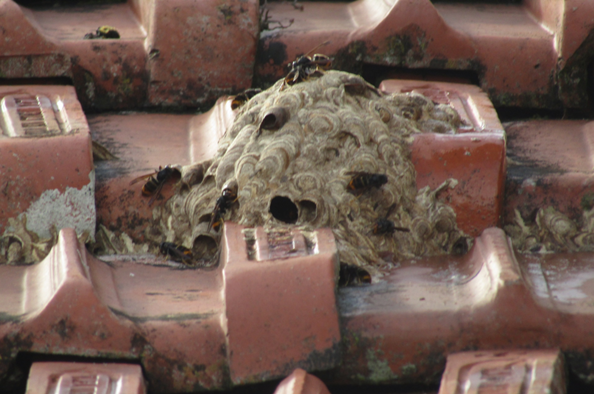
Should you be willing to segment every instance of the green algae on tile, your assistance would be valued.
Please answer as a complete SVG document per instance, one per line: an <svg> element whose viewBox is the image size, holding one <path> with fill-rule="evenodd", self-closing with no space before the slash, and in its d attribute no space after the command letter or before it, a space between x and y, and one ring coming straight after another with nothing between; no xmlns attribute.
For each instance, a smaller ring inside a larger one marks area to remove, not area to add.
<svg viewBox="0 0 594 394"><path fill-rule="evenodd" d="M380 350L368 349L366 355L367 362L367 366L369 370L369 374L365 379L375 383L380 383L398 379L398 375L394 373L391 369L387 360L381 358L384 352Z"/></svg>

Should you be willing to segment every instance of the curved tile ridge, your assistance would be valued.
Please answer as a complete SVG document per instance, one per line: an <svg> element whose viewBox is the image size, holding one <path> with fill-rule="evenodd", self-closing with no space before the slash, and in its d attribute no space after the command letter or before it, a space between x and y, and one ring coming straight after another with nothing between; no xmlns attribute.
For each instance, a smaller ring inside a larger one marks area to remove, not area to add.
<svg viewBox="0 0 594 394"><path fill-rule="evenodd" d="M68 349L68 353L90 355L105 352L119 352L128 353L134 332L130 323L118 319L97 296L91 283L86 249L77 239L76 232L71 228L61 230L58 243L43 261L26 269L23 281L23 290L22 310L26 314L21 331L21 336L27 331L34 339L30 351L37 351L63 353Z"/></svg>
<svg viewBox="0 0 594 394"><path fill-rule="evenodd" d="M462 352L449 355L447 359L446 369L442 377L439 394L462 394L503 393L525 394L536 393L565 394L567 390L567 379L562 355L559 350L523 350Z"/></svg>
<svg viewBox="0 0 594 394"><path fill-rule="evenodd" d="M385 312L393 315L415 313L429 314L454 313L467 309L474 310L492 305L504 290L506 286L521 283L516 261L511 252L504 232L496 228L485 229L481 236L476 238L474 246L466 256L456 258L444 256L420 259L402 263L384 281L368 287L340 289L341 315L352 317Z"/></svg>
<svg viewBox="0 0 594 394"><path fill-rule="evenodd" d="M58 242L56 247L52 248L48 256L41 262L32 266L26 270L23 279L23 289L21 307L21 314L30 316L40 314L48 304L50 304L60 289L64 286L66 281L73 282L84 282L88 281L88 276L86 271L81 264L76 233L72 234L71 229L66 229L60 232ZM76 251L76 254L71 252Z"/></svg>
<svg viewBox="0 0 594 394"><path fill-rule="evenodd" d="M45 54L56 53L58 49L56 43L49 39L43 36L41 27L35 20L31 11L26 8L21 8L15 1L4 1L0 3L0 25L5 26L11 26L12 28L2 29L0 36L0 40L2 40L2 56L9 56L30 55L32 52L38 54Z"/></svg>
<svg viewBox="0 0 594 394"><path fill-rule="evenodd" d="M485 229L481 237L476 238L473 252L469 258L480 261L481 267L475 276L467 282L467 294L463 295L464 299L460 299L460 304L465 303L472 308L478 308L493 303L502 289L507 285L513 283L517 283L520 279L517 267L517 263L508 248L509 245L502 230L495 228Z"/></svg>
<svg viewBox="0 0 594 394"><path fill-rule="evenodd" d="M516 285L525 296L529 295L520 273L519 266L511 248L511 244L503 230L496 228L489 228L484 230L481 236L476 238L474 246L468 257L466 264L475 266L477 270L468 280L460 284L466 287L465 291L452 291L455 301L453 309L458 310L464 306L473 309L478 309L482 307L491 308L497 308L501 298L507 299L507 288Z"/></svg>
<svg viewBox="0 0 594 394"><path fill-rule="evenodd" d="M382 282L357 288L340 289L338 296L339 308L343 323L343 340L345 347L343 363L336 371L337 382L380 383L412 382L432 376L442 370L446 354L470 348L550 347L562 345L553 326L558 322L557 312L537 305L522 275L505 233L499 228L489 228L476 238L472 250L464 256L442 256L404 261Z"/></svg>
<svg viewBox="0 0 594 394"><path fill-rule="evenodd" d="M182 271L124 260L100 261L88 254L83 244L79 242L73 229L65 229L60 232L58 242L44 261L30 266L0 266L0 288L2 292L0 309L0 388L7 378L6 374L18 353L22 352L139 360L151 381L151 387L158 391L187 392L201 387L205 389L222 388L229 384L229 370L225 352L225 338L220 322L223 315L222 282L220 269L207 272L200 270ZM183 370L177 369L184 364Z"/></svg>
<svg viewBox="0 0 594 394"><path fill-rule="evenodd" d="M300 368L296 368L292 373L279 383L274 393L275 394L330 394L330 392L322 381L315 376L308 373L304 370Z"/></svg>
<svg viewBox="0 0 594 394"><path fill-rule="evenodd" d="M190 159L190 163L196 163L211 159L215 156L218 146L218 141L232 124L235 118L236 113L231 108L231 96L223 96L218 99L213 107L206 113L194 116L191 120L189 125Z"/></svg>
<svg viewBox="0 0 594 394"><path fill-rule="evenodd" d="M107 364L72 362L35 362L31 367L27 384L27 394L42 393L53 393L60 394L65 393L124 394L146 394L146 388L140 366L129 364Z"/></svg>
<svg viewBox="0 0 594 394"><path fill-rule="evenodd" d="M225 327L227 344L226 348L232 383L237 384L271 379L286 376L298 366L310 371L330 369L340 363L340 331L335 294L335 277L338 267L337 252L331 229L320 229L313 232L296 231L282 231L244 228L234 223L226 222L221 243L226 311ZM289 245L295 245L296 253Z"/></svg>
<svg viewBox="0 0 594 394"><path fill-rule="evenodd" d="M369 29L369 25L375 26L385 19L398 2L398 0L365 0L361 1L357 1L348 3L347 8L351 21L356 29Z"/></svg>
<svg viewBox="0 0 594 394"><path fill-rule="evenodd" d="M476 240L476 247L481 256L490 275L492 283L499 289L508 285L517 284L521 281L519 267L511 248L511 244L503 230L496 228L489 228L484 231L481 237Z"/></svg>
<svg viewBox="0 0 594 394"><path fill-rule="evenodd" d="M378 14L370 12L366 13L362 10L377 8L376 1L370 0L362 0L349 6L357 11L359 15L365 15L374 16L376 20L371 18L365 23L359 22L362 26L353 31L349 36L351 41L364 40L370 47L374 47L375 60L388 64L404 61L404 53L398 53L405 37L415 38L418 42L409 44L415 47L419 45L411 59L414 63L428 65L430 58L447 58L450 62L459 59L472 58L476 52L472 40L468 35L455 30L442 17L430 0L394 0L389 10L379 19Z"/></svg>

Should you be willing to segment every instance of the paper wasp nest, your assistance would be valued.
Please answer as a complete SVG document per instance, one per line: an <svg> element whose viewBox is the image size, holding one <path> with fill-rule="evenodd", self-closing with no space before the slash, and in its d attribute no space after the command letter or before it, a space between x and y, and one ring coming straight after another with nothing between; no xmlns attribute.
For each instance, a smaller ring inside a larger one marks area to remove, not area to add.
<svg viewBox="0 0 594 394"><path fill-rule="evenodd" d="M420 132L455 133L462 120L450 106L434 104L430 99L415 93L383 95L357 75L336 71L327 71L322 76L284 87L282 79L267 90L255 96L241 107L233 124L219 142L218 152L212 161L192 165L182 169L182 187L180 193L154 210L154 225L147 230L147 237L157 244L165 239L193 249L194 257L208 259L216 253L221 232L207 231L215 205L226 184L237 184L237 200L223 217L240 225L274 227L300 226L307 230L325 227L332 227L337 243L341 262L379 267L402 258L440 254L466 250L470 241L456 226L454 211L435 197L438 190L416 189L415 170L410 158L411 135ZM369 188L355 194L346 188L356 172L386 174L389 181L378 188ZM377 219L391 220L395 226L411 230L384 234L373 234ZM455 187L456 180L444 182L442 187Z"/></svg>

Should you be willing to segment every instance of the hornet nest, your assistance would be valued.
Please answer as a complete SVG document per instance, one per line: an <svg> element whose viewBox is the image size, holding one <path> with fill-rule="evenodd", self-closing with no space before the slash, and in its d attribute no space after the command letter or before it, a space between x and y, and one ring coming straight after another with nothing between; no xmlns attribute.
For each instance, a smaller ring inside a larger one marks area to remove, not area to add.
<svg viewBox="0 0 594 394"><path fill-rule="evenodd" d="M573 220L553 207L549 206L545 208L539 208L535 213L535 217L531 220L525 220L517 209L514 212L515 216L513 222L504 226L505 231L510 237L515 248L522 253L582 252L594 252L594 207L584 207L581 220Z"/></svg>
<svg viewBox="0 0 594 394"><path fill-rule="evenodd" d="M215 261L222 230L213 224L213 212L224 191L235 188L236 200L226 202L222 218L246 226L263 226L267 228L298 226L308 231L327 226L333 230L341 262L372 268L390 267L392 262L405 258L467 251L471 240L457 228L455 211L436 198L437 192L458 183L451 178L434 191L427 187L417 191L415 169L410 158L410 145L413 134L423 132L454 133L462 122L457 112L449 106L434 103L423 95L412 93L384 95L357 75L336 71L329 71L288 87L280 80L267 90L256 95L240 107L234 122L221 139L215 157L207 162L197 163L182 168L182 188L166 203L153 209L153 224L146 231L146 237L157 245L164 240L191 248L196 260ZM362 173L385 175L388 179L375 187L353 188L353 178ZM378 231L378 224L382 219L392 221L392 231Z"/></svg>

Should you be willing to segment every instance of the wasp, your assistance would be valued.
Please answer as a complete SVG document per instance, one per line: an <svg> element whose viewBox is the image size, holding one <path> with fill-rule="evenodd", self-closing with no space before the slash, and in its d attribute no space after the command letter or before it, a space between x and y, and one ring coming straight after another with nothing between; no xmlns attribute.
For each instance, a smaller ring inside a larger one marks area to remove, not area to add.
<svg viewBox="0 0 594 394"><path fill-rule="evenodd" d="M218 232L220 227L223 222L223 216L231 206L238 200L237 194L237 190L238 186L236 181L232 180L224 186L220 197L216 201L215 205L208 228L209 232L211 228Z"/></svg>
<svg viewBox="0 0 594 394"><path fill-rule="evenodd" d="M357 285L365 283L371 283L372 280L369 272L362 268L357 266L344 263L340 263L339 280L339 286L344 286Z"/></svg>
<svg viewBox="0 0 594 394"><path fill-rule="evenodd" d="M379 188L388 182L388 177L384 174L375 173L359 172L348 172L347 175L353 175L346 188L349 192L353 192L354 194L359 195L373 188Z"/></svg>
<svg viewBox="0 0 594 394"><path fill-rule="evenodd" d="M234 110L240 107L256 95L260 93L262 90L258 88L249 88L251 89L247 89L243 92L235 96L232 100L231 104L231 108Z"/></svg>
<svg viewBox="0 0 594 394"><path fill-rule="evenodd" d="M307 53L291 63L291 64L287 66L291 68L284 80L283 86L288 85L290 86L296 83L304 81L313 74L323 72L323 70L328 70L332 64L332 59L326 55L320 54L315 54L309 57L308 55L320 47L329 43L329 40L312 49Z"/></svg>
<svg viewBox="0 0 594 394"><path fill-rule="evenodd" d="M153 173L140 176L134 179L130 182L130 186L144 179L148 179L146 183L142 186L142 194L145 196L152 196L149 202L149 207L159 195L164 185L169 179L177 170L169 166L163 168L160 166L158 170Z"/></svg>
<svg viewBox="0 0 594 394"><path fill-rule="evenodd" d="M396 231L406 232L410 232L410 229L402 227L395 226L394 222L388 219L393 210L396 206L396 204L392 204L389 209L385 217L377 219L371 232L375 235L381 235L392 234Z"/></svg>
<svg viewBox="0 0 594 394"><path fill-rule="evenodd" d="M215 208L213 211L209 225L208 230L213 229L217 232L218 232L223 222L222 214L224 213L220 208L220 206L216 205L215 204ZM218 204L218 199L217 202Z"/></svg>
<svg viewBox="0 0 594 394"><path fill-rule="evenodd" d="M98 28L95 33L87 33L82 39L119 39L120 35L118 31L113 27L105 25Z"/></svg>
<svg viewBox="0 0 594 394"><path fill-rule="evenodd" d="M372 231L374 235L392 234L396 231L406 232L410 232L410 229L402 227L395 226L394 222L385 218L378 218L374 226Z"/></svg>
<svg viewBox="0 0 594 394"><path fill-rule="evenodd" d="M189 264L192 262L193 258L191 250L187 249L186 247L169 242L162 242L160 245L160 251L162 255L167 256L172 260L176 262L181 262L185 264Z"/></svg>

